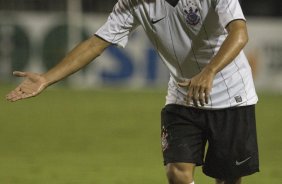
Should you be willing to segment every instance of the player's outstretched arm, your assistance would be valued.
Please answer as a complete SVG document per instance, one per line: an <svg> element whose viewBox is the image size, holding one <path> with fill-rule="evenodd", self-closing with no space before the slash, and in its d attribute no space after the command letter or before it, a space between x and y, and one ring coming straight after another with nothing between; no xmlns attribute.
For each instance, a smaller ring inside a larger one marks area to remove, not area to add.
<svg viewBox="0 0 282 184"><path fill-rule="evenodd" d="M13 72L13 75L20 77L24 77L25 79L18 87L9 93L6 97L7 100L13 102L19 100L28 98L33 97L39 94L45 89L49 86L57 82L74 73L82 68L88 64L102 53L109 45L111 44L95 36L94 36L81 43L65 56L65 58L54 67L45 73L44 74L40 74L29 72L18 72L20 71Z"/></svg>

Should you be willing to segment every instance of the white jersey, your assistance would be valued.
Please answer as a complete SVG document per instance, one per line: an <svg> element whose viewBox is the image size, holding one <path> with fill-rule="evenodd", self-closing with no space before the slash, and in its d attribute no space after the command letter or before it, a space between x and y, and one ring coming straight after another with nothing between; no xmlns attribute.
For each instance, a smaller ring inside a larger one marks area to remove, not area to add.
<svg viewBox="0 0 282 184"><path fill-rule="evenodd" d="M163 0L119 0L109 17L107 21L95 34L108 42L124 47L127 43L129 35L137 26L141 25L165 64L169 70L171 75L168 87L168 93L166 99L166 104L176 104L193 106L193 104L187 104L185 100L187 93L187 88L182 88L177 85L178 82L191 78L200 72L211 60L217 53L228 34L225 28L231 21L238 19L245 19L238 0L180 0L175 8ZM201 108L210 108L214 109L255 104L258 99L256 94L252 77L251 69L245 55L242 51L233 61L215 76L209 102L208 104Z"/></svg>

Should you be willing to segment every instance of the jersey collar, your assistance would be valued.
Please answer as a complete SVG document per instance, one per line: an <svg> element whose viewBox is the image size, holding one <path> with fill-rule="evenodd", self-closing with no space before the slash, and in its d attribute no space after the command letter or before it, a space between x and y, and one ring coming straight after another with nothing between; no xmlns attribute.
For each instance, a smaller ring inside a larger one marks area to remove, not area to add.
<svg viewBox="0 0 282 184"><path fill-rule="evenodd" d="M174 7L176 6L179 1L180 0L164 0L166 1L171 5Z"/></svg>

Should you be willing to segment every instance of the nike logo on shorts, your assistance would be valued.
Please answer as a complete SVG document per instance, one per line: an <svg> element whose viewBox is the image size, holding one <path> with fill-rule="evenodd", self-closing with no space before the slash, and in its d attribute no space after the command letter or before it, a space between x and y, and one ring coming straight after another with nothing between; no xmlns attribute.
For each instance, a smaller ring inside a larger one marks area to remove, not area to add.
<svg viewBox="0 0 282 184"><path fill-rule="evenodd" d="M248 158L242 161L237 161L236 159L236 166L239 166L243 164L252 158L250 157L248 157Z"/></svg>

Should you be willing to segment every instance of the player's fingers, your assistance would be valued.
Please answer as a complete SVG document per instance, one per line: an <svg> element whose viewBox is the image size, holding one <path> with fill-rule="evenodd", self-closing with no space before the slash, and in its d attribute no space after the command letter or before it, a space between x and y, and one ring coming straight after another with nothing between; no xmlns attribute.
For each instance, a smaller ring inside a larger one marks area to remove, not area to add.
<svg viewBox="0 0 282 184"><path fill-rule="evenodd" d="M22 92L18 90L15 90L13 91L9 94L7 96L7 100L13 102L19 100L17 99L21 99L22 95Z"/></svg>
<svg viewBox="0 0 282 184"><path fill-rule="evenodd" d="M6 96L7 101L8 100L14 98L17 94L17 90L16 89L12 91Z"/></svg>
<svg viewBox="0 0 282 184"><path fill-rule="evenodd" d="M200 89L199 94L199 101L201 106L204 106L205 104L205 93L203 89Z"/></svg>
<svg viewBox="0 0 282 184"><path fill-rule="evenodd" d="M22 94L17 96L16 96L9 101L14 102L22 99L24 94Z"/></svg>
<svg viewBox="0 0 282 184"><path fill-rule="evenodd" d="M209 103L210 93L211 89L207 88L209 89L206 89L204 93L205 95L205 103L208 104Z"/></svg>
<svg viewBox="0 0 282 184"><path fill-rule="evenodd" d="M16 96L11 99L9 101L13 102L17 101L21 99L21 96Z"/></svg>
<svg viewBox="0 0 282 184"><path fill-rule="evenodd" d="M6 95L6 99L9 101L14 101L18 99L20 99L24 92L22 90L20 86L16 88L8 94Z"/></svg>
<svg viewBox="0 0 282 184"><path fill-rule="evenodd" d="M193 99L193 103L195 107L196 107L200 106L198 104L198 100L194 98Z"/></svg>
<svg viewBox="0 0 282 184"><path fill-rule="evenodd" d="M187 100L187 105L191 105L190 104L193 98L193 88L190 88L188 91L187 98L186 102Z"/></svg>
<svg viewBox="0 0 282 184"><path fill-rule="evenodd" d="M7 95L6 96L6 100L11 101L13 95L11 93Z"/></svg>
<svg viewBox="0 0 282 184"><path fill-rule="evenodd" d="M197 107L198 107L199 97L199 90L200 90L199 86L195 86L194 88L193 86L193 97L192 97L194 105Z"/></svg>
<svg viewBox="0 0 282 184"><path fill-rule="evenodd" d="M28 93L21 90L19 91L14 91L12 95L8 97L8 100L12 102L13 102L23 99L30 98L36 95L35 93Z"/></svg>

